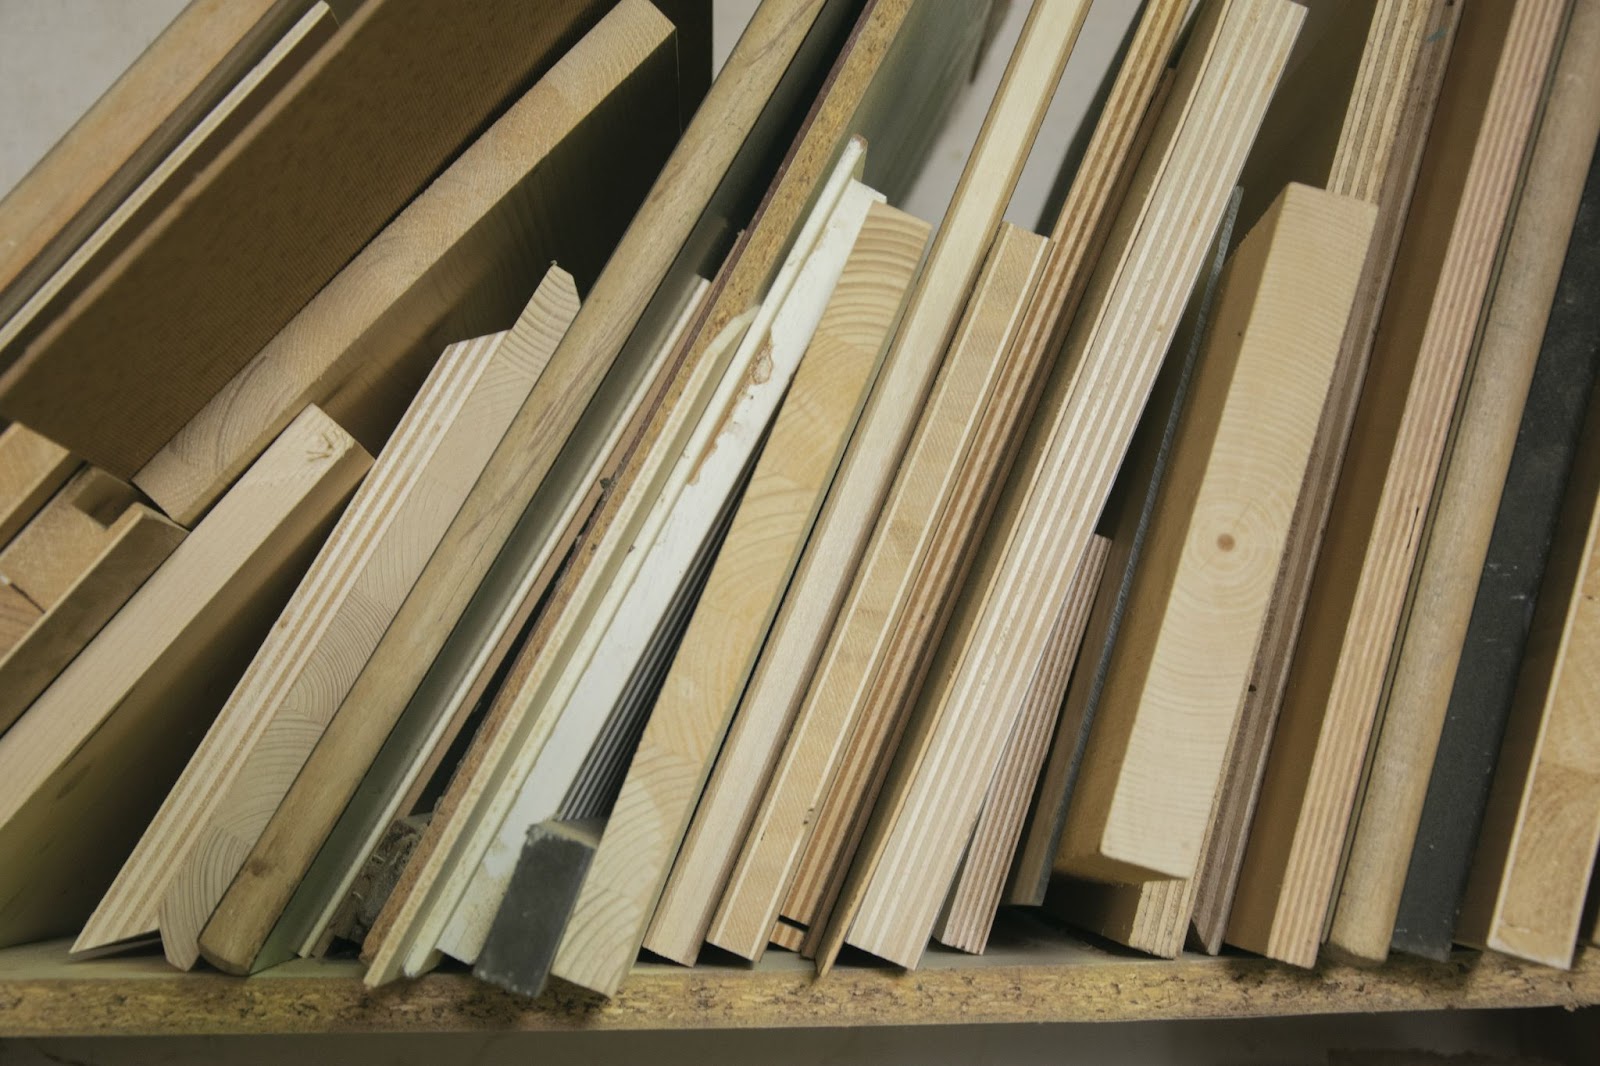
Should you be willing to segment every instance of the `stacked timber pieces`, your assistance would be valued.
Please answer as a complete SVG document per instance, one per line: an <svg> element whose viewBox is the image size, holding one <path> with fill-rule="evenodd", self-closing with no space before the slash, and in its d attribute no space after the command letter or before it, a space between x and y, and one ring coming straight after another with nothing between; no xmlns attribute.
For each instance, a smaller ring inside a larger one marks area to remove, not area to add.
<svg viewBox="0 0 1600 1066"><path fill-rule="evenodd" d="M1562 0L1525 0L1516 4L1469 7L1462 19L1438 109L1449 121L1435 123L1402 240L1309 594L1227 926L1228 942L1285 961L1310 967L1318 954L1373 724L1418 544L1414 529L1427 511L1525 149L1566 12Z"/></svg>
<svg viewBox="0 0 1600 1066"><path fill-rule="evenodd" d="M1478 343L1478 353L1427 532L1402 632L1393 655L1394 667L1328 939L1330 950L1378 963L1387 957L1435 756L1467 639L1468 628L1523 414L1600 127L1600 70L1592 61L1600 52L1600 3L1578 0L1575 4L1507 240L1493 297Z"/></svg>

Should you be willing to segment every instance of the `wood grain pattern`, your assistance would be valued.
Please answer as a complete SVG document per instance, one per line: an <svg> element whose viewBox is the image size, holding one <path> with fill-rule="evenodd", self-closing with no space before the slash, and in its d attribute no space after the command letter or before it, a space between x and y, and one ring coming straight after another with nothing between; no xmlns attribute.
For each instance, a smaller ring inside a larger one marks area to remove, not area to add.
<svg viewBox="0 0 1600 1066"><path fill-rule="evenodd" d="M137 474L134 481L168 514L185 523L203 513L297 410L316 402L371 450L380 448L444 345L510 328L550 261L559 262L587 292L676 139L672 27L643 0L627 0L599 22L405 208L250 360Z"/></svg>
<svg viewBox="0 0 1600 1066"><path fill-rule="evenodd" d="M1249 668L1365 257L1375 215L1372 205L1295 183L1288 186L1238 246L1225 277L1207 350L1200 359L1111 660L1055 863L1056 872L1104 882L1193 878L1224 766L1223 757L1249 682Z"/></svg>
<svg viewBox="0 0 1600 1066"><path fill-rule="evenodd" d="M1434 127L1397 261L1316 568L1228 924L1227 941L1294 964L1312 966L1319 948L1351 810L1418 543L1414 530L1427 511L1519 169L1566 10L1563 0L1537 0L1465 13L1439 107L1448 120Z"/></svg>
<svg viewBox="0 0 1600 1066"><path fill-rule="evenodd" d="M646 932L644 948L688 965L695 959L790 722L784 717L761 717L762 708L740 702L742 695L886 353L929 234L929 225L886 205L873 206L810 344L740 505L739 515L757 506L764 519L748 528L753 544L725 543L718 567L735 566L724 579L738 585L738 612L696 631L705 647L681 645L678 658L707 680L686 690L697 702L738 708ZM734 562L734 551L749 552L748 562Z"/></svg>
<svg viewBox="0 0 1600 1066"><path fill-rule="evenodd" d="M1252 669L1253 689L1247 697L1229 759L1230 773L1224 785L1197 890L1195 930L1209 952L1220 951L1246 842L1303 615L1304 606L1377 327L1462 10L1453 0L1433 0L1427 30L1408 82L1391 83L1382 91L1400 94L1405 101L1389 138L1375 143L1391 147L1381 167L1376 156L1345 173L1350 185L1327 187L1337 194L1355 194L1361 188L1376 188L1379 215L1362 280L1313 452L1312 465L1301 491L1279 575ZM1364 142L1343 140L1347 148Z"/></svg>
<svg viewBox="0 0 1600 1066"><path fill-rule="evenodd" d="M920 697L906 737L833 915L818 958L825 969L845 941L907 966L916 965L960 855L961 836L949 830L971 824L988 778L1061 605L1161 360L1303 16L1303 9L1273 0L1234 0L1214 9L1187 49L1173 91L1087 293L1088 312L1078 317L1008 481Z"/></svg>
<svg viewBox="0 0 1600 1066"><path fill-rule="evenodd" d="M53 441L19 424L13 424L0 431L0 545L8 544L12 539L79 467L80 461Z"/></svg>
<svg viewBox="0 0 1600 1066"><path fill-rule="evenodd" d="M93 906L267 629L326 531L371 462L365 453L320 411L312 407L291 425L209 519L191 534L0 741L0 761L6 785L0 808L0 938L13 943L74 929Z"/></svg>
<svg viewBox="0 0 1600 1066"><path fill-rule="evenodd" d="M424 0L365 1L334 37L231 145L0 375L0 411L50 436L107 471L129 480L458 152L464 141L522 87L541 75L604 11L599 0L561 0L532 6L513 0L475 0L443 6Z"/></svg>
<svg viewBox="0 0 1600 1066"><path fill-rule="evenodd" d="M1066 610L1059 613L1046 655L1034 679L986 795L970 842L932 934L939 942L962 951L981 954L986 947L1029 804L1035 790L1051 736L1079 650L1110 546L1108 539L1095 536L1072 586Z"/></svg>
<svg viewBox="0 0 1600 1066"><path fill-rule="evenodd" d="M17 720L184 538L184 531L138 501L130 487L93 468L83 468L0 554L0 578L8 596L19 597L32 612L27 624L0 654L0 732Z"/></svg>
<svg viewBox="0 0 1600 1066"><path fill-rule="evenodd" d="M1447 711L1518 430L1600 126L1600 5L1594 0L1576 0L1507 242L1441 487L1433 509L1380 718L1380 725L1328 937L1328 949L1377 963L1386 959L1434 758Z"/></svg>

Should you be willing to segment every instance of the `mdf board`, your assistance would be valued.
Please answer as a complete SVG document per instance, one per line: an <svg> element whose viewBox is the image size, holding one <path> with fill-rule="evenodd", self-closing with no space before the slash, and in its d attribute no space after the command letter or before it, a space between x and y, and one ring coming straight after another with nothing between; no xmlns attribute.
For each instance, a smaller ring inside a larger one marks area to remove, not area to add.
<svg viewBox="0 0 1600 1066"><path fill-rule="evenodd" d="M284 424L309 402L321 406L370 450L380 448L444 344L509 329L549 262L559 262L587 292L678 135L673 91L676 68L671 24L643 0L624 0L580 40L366 246L140 470L134 480L166 513L185 523L203 513Z"/></svg>
<svg viewBox="0 0 1600 1066"><path fill-rule="evenodd" d="M423 0L366 1L340 31L219 157L31 343L0 379L0 412L39 430L109 472L128 480L380 230L512 95L545 71L603 12L599 0L565 0L531 5L514 0L475 0L445 5Z"/></svg>
<svg viewBox="0 0 1600 1066"><path fill-rule="evenodd" d="M1518 432L1600 124L1600 2L1578 0L1574 8L1509 234L1439 495L1430 518L1381 719L1328 937L1329 950L1378 963L1386 959L1433 763Z"/></svg>
<svg viewBox="0 0 1600 1066"><path fill-rule="evenodd" d="M512 344L510 333L455 345L445 352L220 713L74 946L78 952L160 931L169 960L187 969L195 960L197 934L269 815L291 784L530 388L579 305L571 277L552 267L517 326L533 344Z"/></svg>
<svg viewBox="0 0 1600 1066"><path fill-rule="evenodd" d="M982 795L1076 570L1178 319L1303 15L1303 8L1270 0L1234 2L1208 9L1181 63L1167 111L1160 120L1085 301L1017 460L938 651L880 801L852 866L818 955L826 969L845 942L909 967L918 963Z"/></svg>
<svg viewBox="0 0 1600 1066"><path fill-rule="evenodd" d="M0 321L8 318L46 280L310 7L313 0L193 0L56 144L0 202ZM355 0L345 0L336 6L341 16L349 15Z"/></svg>
<svg viewBox="0 0 1600 1066"><path fill-rule="evenodd" d="M80 461L66 450L47 438L20 424L11 424L0 432L0 545L8 544L12 539L79 467Z"/></svg>
<svg viewBox="0 0 1600 1066"><path fill-rule="evenodd" d="M1014 853L1074 665L1110 547L1110 541L1096 535L1074 582L1066 609L1059 613L1044 660L1035 676L988 791L964 857L933 933L938 942L965 952L984 952Z"/></svg>
<svg viewBox="0 0 1600 1066"><path fill-rule="evenodd" d="M1112 655L1055 863L1056 872L1105 882L1193 878L1222 772L1224 754L1248 685L1251 661L1364 260L1375 214L1373 205L1296 183L1289 185L1240 243L1224 278L1209 345L1200 360Z"/></svg>
<svg viewBox="0 0 1600 1066"><path fill-rule="evenodd" d="M885 355L929 234L929 225L886 205L872 206L775 423L734 521L737 530L745 513L764 516L741 540L728 539L717 565L736 596L731 614L692 632L704 645L681 645L676 660L705 680L684 689L700 701L739 708L665 885L643 942L647 950L689 965L695 958L790 721L757 715L739 701ZM695 617L695 627L717 587L710 584Z"/></svg>
<svg viewBox="0 0 1600 1066"><path fill-rule="evenodd" d="M26 625L0 654L0 732L17 720L184 538L184 531L140 502L128 486L92 468L84 468L0 554L0 576L7 594L21 599L32 612Z"/></svg>
<svg viewBox="0 0 1600 1066"><path fill-rule="evenodd" d="M1388 294L1313 580L1228 923L1227 941L1295 965L1311 966L1317 954L1385 674L1418 545L1414 527L1429 507L1444 446L1530 130L1565 14L1562 0L1470 7L1464 14Z"/></svg>
<svg viewBox="0 0 1600 1066"><path fill-rule="evenodd" d="M1600 367L1600 338L1592 293L1600 282L1600 157L1593 157L1518 432L1439 739L1395 921L1391 949L1434 958L1448 957L1504 731L1566 488L1580 459L1593 453L1592 437L1586 440L1585 420Z"/></svg>
<svg viewBox="0 0 1600 1066"><path fill-rule="evenodd" d="M0 938L12 944L76 929L102 892L268 628L338 512L371 463L366 453L314 407L294 422L200 527L193 532L0 741L0 761L6 784L0 808Z"/></svg>
<svg viewBox="0 0 1600 1066"><path fill-rule="evenodd" d="M814 88L847 7L841 0L767 0L757 11L540 379L347 698L373 712L332 722L321 746L340 755L315 766L321 788L274 816L253 854L273 863L247 864L222 902L229 914L213 917L202 937L203 954L220 967L249 971L301 877L400 715L455 631L474 636L511 610L525 575L514 568L486 580L562 451L602 448L615 412L603 412L584 437L568 440L609 371L627 372L650 360L667 325L694 286L701 259L753 195L749 188L765 171L797 98ZM530 539L543 540L547 531L538 514L560 514L570 498L591 488L582 482L562 485L528 521ZM430 847L426 837L417 847L424 856Z"/></svg>
<svg viewBox="0 0 1600 1066"><path fill-rule="evenodd" d="M311 7L193 128L53 272L44 277L24 303L8 315L0 297L0 366L8 362L6 353L19 351L75 296L82 291L117 254L127 247L156 215L179 195L202 169L226 148L250 120L258 114L334 33L338 23L325 2Z"/></svg>
<svg viewBox="0 0 1600 1066"><path fill-rule="evenodd" d="M1600 653L1600 501L1593 460L1586 455L1568 488L1533 622L1456 930L1457 941L1565 969L1571 968L1600 837L1600 675L1595 659Z"/></svg>
<svg viewBox="0 0 1600 1066"><path fill-rule="evenodd" d="M1367 261L1312 455L1312 463L1301 492L1252 671L1252 686L1243 708L1197 889L1194 920L1197 934L1209 953L1219 952L1288 674L1308 593L1373 342L1463 7L1452 0L1434 0L1423 40L1408 81L1390 81L1383 91L1393 97L1387 104L1370 106L1373 113L1395 116L1386 135L1353 139L1343 136L1326 186L1333 192L1373 199L1380 209ZM1387 151L1369 152L1374 145Z"/></svg>

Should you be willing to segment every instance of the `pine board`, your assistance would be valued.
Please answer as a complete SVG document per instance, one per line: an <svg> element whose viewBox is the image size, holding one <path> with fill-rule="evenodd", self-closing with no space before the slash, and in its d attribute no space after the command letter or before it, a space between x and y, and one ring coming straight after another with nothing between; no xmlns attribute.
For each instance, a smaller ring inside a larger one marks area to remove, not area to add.
<svg viewBox="0 0 1600 1066"><path fill-rule="evenodd" d="M79 467L80 461L51 440L19 424L13 424L0 431L0 546L8 544L13 538Z"/></svg>
<svg viewBox="0 0 1600 1066"><path fill-rule="evenodd" d="M74 930L92 908L264 634L330 525L371 462L363 450L314 407L297 419L202 526L191 534L0 741L0 761L6 784L0 816L0 940L14 943Z"/></svg>

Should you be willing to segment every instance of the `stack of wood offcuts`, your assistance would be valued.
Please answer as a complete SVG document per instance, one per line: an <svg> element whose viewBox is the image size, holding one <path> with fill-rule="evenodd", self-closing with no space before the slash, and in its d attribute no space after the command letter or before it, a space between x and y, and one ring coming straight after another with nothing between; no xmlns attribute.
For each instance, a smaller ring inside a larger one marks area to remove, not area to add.
<svg viewBox="0 0 1600 1066"><path fill-rule="evenodd" d="M373 986L455 965L529 997L556 980L611 996L640 959L760 961L769 952L915 969L929 951L978 953L1012 932L1107 939L1155 956L1242 949L1300 967L1483 948L1562 968L1600 934L1589 898L1600 828L1600 177L1600 0L1035 0L1013 42L987 0L763 0L713 80L709 0L195 0L0 207L0 945L68 937L73 955L159 949L174 966L249 975L292 958L358 952ZM942 217L923 220L900 207L983 57L1006 68ZM1070 63L1106 68L1070 146L1039 135ZM1058 171L1050 203L1033 229L1006 219L1030 156Z"/></svg>

